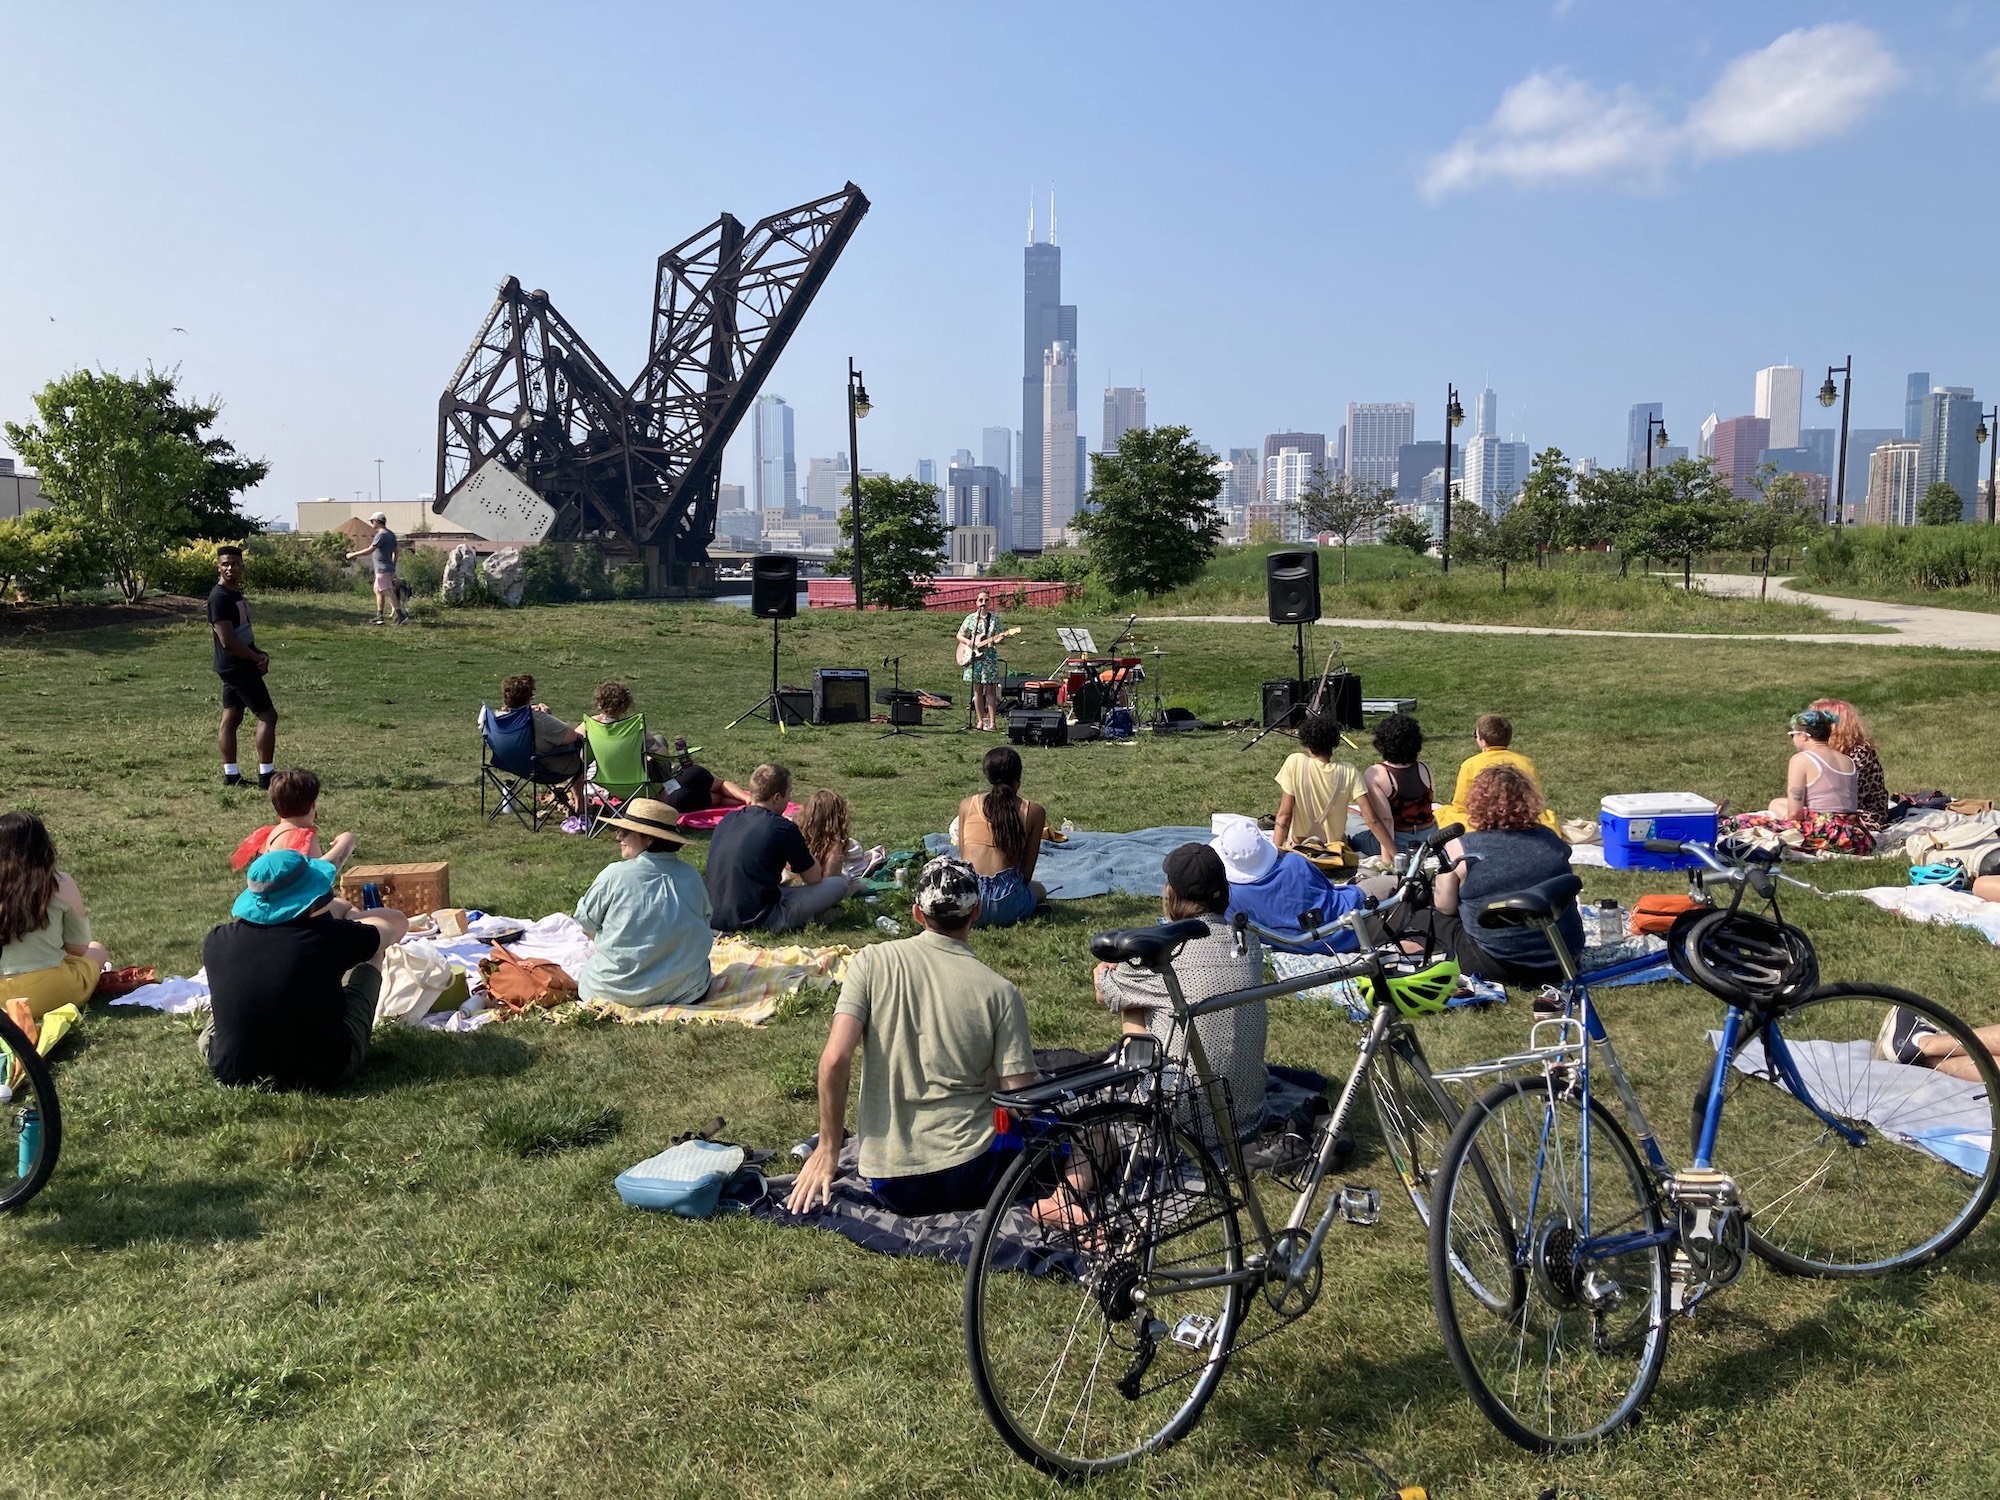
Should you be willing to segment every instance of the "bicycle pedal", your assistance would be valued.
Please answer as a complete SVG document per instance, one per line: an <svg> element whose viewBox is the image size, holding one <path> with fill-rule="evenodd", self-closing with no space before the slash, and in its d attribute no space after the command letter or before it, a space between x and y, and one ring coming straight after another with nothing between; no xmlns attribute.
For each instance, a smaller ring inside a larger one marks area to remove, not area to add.
<svg viewBox="0 0 2000 1500"><path fill-rule="evenodd" d="M1190 1350L1199 1351L1212 1341L1216 1327L1215 1319L1202 1315L1190 1314L1181 1318L1172 1331L1171 1340L1178 1345Z"/></svg>
<svg viewBox="0 0 2000 1500"><path fill-rule="evenodd" d="M1381 1194L1378 1188L1348 1183L1341 1188L1338 1208L1339 1216L1347 1222L1363 1227L1374 1226L1380 1219Z"/></svg>

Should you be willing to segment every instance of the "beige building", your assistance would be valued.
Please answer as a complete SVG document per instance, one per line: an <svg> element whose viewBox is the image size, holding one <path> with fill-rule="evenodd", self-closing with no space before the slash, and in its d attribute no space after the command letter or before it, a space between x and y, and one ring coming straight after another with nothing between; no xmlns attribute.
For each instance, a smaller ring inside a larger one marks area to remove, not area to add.
<svg viewBox="0 0 2000 1500"><path fill-rule="evenodd" d="M366 521L378 510L386 515L389 528L400 536L429 531L459 530L432 511L429 501L345 502L323 497L312 501L296 503L297 531L309 534L337 530L348 520Z"/></svg>
<svg viewBox="0 0 2000 1500"><path fill-rule="evenodd" d="M997 551L997 528L989 525L969 525L953 527L948 534L948 564L953 572L976 576L991 564Z"/></svg>
<svg viewBox="0 0 2000 1500"><path fill-rule="evenodd" d="M1870 456L1868 489L1862 517L1863 525L1915 525L1917 505L1920 498L1919 486L1921 443L1902 441L1880 444Z"/></svg>

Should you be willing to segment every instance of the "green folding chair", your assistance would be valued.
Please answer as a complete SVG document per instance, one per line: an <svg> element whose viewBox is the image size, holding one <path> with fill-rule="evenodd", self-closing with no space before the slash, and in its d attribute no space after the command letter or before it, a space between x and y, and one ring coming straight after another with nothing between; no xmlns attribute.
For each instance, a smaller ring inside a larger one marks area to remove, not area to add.
<svg viewBox="0 0 2000 1500"><path fill-rule="evenodd" d="M590 836L597 836L603 815L622 816L629 802L642 795L658 795L658 783L653 780L646 762L644 716L636 713L607 726L591 716L585 716L580 725L585 734L593 764L589 774Z"/></svg>

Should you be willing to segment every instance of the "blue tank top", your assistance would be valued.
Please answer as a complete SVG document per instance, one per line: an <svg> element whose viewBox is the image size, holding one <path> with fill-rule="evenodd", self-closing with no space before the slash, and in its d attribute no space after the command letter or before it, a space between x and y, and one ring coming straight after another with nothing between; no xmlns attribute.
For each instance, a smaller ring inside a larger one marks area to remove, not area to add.
<svg viewBox="0 0 2000 1500"><path fill-rule="evenodd" d="M1528 968L1554 968L1556 960L1544 933L1535 927L1487 928L1477 925L1476 912L1481 902L1517 892L1571 872L1568 847L1561 838L1544 826L1523 830L1485 830L1466 833L1460 842L1471 859L1461 872L1460 915L1466 931L1481 950L1505 962ZM1573 899L1559 912L1557 928L1573 956L1582 954L1584 940L1580 915Z"/></svg>

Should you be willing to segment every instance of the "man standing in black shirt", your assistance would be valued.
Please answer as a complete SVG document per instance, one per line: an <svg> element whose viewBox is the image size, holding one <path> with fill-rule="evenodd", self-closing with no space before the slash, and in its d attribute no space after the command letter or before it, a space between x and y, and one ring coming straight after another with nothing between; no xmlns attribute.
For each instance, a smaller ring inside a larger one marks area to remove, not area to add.
<svg viewBox="0 0 2000 1500"><path fill-rule="evenodd" d="M797 825L785 815L791 788L791 774L786 766L759 765L750 782L751 804L723 817L712 837L704 874L711 906L710 927L725 933L756 927L780 933L802 927L838 904L857 884L841 873L824 871L815 859ZM799 874L801 886L787 886L782 883L787 868Z"/></svg>
<svg viewBox="0 0 2000 1500"><path fill-rule="evenodd" d="M354 1080L368 1050L381 981L380 957L408 933L408 918L387 908L359 912L334 894L335 867L289 849L260 855L246 871L246 888L231 909L235 920L213 928L204 940L203 959L211 991L210 1017L197 1043L212 1076L224 1084L332 1090Z"/></svg>
<svg viewBox="0 0 2000 1500"><path fill-rule="evenodd" d="M264 681L271 659L255 647L250 608L241 590L244 574L242 548L228 544L217 549L219 581L208 598L207 613L213 636L213 666L221 681L222 713L218 740L225 786L239 786L243 780L237 760L237 734L246 709L257 719L255 741L259 761L257 785L268 789L273 772L278 716Z"/></svg>

